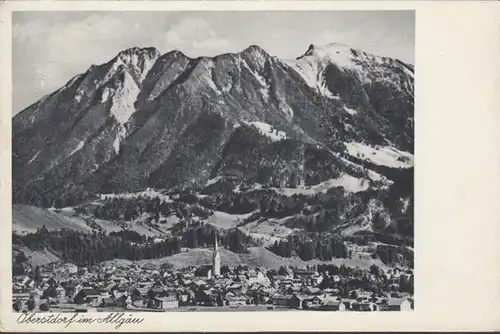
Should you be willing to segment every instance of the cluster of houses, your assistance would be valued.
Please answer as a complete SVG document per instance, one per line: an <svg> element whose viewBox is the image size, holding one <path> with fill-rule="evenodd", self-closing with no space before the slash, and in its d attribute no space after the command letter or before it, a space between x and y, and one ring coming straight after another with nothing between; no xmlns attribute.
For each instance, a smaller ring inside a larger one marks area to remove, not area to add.
<svg viewBox="0 0 500 334"><path fill-rule="evenodd" d="M12 295L13 309L17 312L60 312L133 311L161 312L168 310L197 310L207 307L224 307L245 310L249 308L274 309L296 309L346 311L404 311L413 309L413 296L397 291L377 292L356 289L343 293L333 284L326 288L321 283L325 276L312 269L307 270L284 267L278 271L261 268L251 269L240 266L236 268L206 266L177 269L163 267L150 263L140 266L136 264L120 266L113 264L100 264L91 268L78 267L72 264L55 263L39 269L36 275L17 276L13 277ZM391 281L397 282L400 275L410 275L406 271L391 270L383 274ZM342 278L337 275L330 275L332 282L340 282Z"/></svg>

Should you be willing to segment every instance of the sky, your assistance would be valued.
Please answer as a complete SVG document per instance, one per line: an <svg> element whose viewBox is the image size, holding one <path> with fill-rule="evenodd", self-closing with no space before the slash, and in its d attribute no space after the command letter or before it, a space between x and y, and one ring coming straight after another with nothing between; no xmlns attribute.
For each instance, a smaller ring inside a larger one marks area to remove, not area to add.
<svg viewBox="0 0 500 334"><path fill-rule="evenodd" d="M122 50L132 47L156 47L162 54L177 48L190 57L209 56L230 52L238 52L253 44L259 45L270 54L285 59L293 59L303 54L310 44L320 45L337 42L377 55L392 57L414 64L415 36L415 17L413 11L321 11L189 12L85 12L79 11L41 12L13 12L13 37L12 41L13 71L13 115L60 87L74 76L85 71L93 64L106 63Z"/></svg>

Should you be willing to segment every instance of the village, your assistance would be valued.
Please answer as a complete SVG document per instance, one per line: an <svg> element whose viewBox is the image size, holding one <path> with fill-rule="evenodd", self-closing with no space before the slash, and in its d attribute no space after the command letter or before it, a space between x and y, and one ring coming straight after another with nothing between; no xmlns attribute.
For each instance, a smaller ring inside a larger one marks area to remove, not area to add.
<svg viewBox="0 0 500 334"><path fill-rule="evenodd" d="M196 311L263 311L274 310L363 311L411 311L413 307L413 271L396 268L385 270L373 266L369 269L321 266L301 268L293 268L282 266L278 269L255 268L239 265L234 268L222 266L216 239L211 265L175 269L169 264L157 265L153 263L119 265L111 263L104 263L88 268L68 263L55 263L34 269L30 274L13 277L12 295L13 309L17 312L110 312L122 311L135 312Z"/></svg>

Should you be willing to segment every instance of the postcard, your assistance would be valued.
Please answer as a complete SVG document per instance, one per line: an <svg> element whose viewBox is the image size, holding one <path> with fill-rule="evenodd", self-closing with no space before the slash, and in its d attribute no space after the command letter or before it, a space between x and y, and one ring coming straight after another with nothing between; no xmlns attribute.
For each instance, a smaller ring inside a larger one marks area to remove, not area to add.
<svg viewBox="0 0 500 334"><path fill-rule="evenodd" d="M4 3L0 9L1 68L2 120L2 207L4 216L1 321L4 331L115 331L412 330L490 330L499 328L500 298L498 244L498 201L499 127L499 98L493 84L500 73L498 3L278 2L159 2L81 1L21 2Z"/></svg>

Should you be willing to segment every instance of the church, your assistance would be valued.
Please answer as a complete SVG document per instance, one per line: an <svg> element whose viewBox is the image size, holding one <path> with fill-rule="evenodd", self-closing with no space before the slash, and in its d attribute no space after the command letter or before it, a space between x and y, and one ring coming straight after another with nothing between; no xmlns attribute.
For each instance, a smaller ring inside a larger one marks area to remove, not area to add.
<svg viewBox="0 0 500 334"><path fill-rule="evenodd" d="M212 276L215 277L219 277L220 275L220 267L221 265L220 254L218 246L218 238L216 233L215 235L215 240L213 256L212 263Z"/></svg>
<svg viewBox="0 0 500 334"><path fill-rule="evenodd" d="M205 265L198 268L195 272L195 277L203 277L209 279L214 279L221 276L220 275L221 261L220 257L220 253L218 245L218 238L215 234L215 239L212 260L212 265Z"/></svg>

